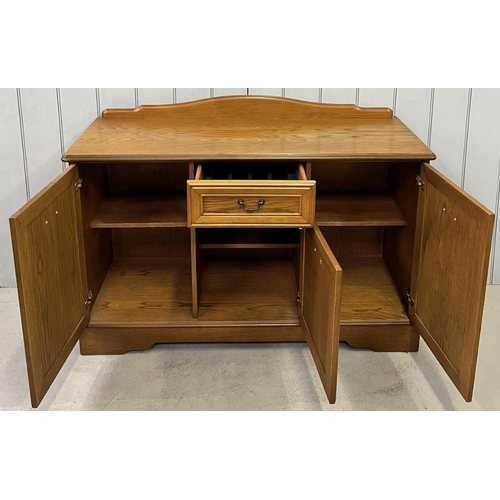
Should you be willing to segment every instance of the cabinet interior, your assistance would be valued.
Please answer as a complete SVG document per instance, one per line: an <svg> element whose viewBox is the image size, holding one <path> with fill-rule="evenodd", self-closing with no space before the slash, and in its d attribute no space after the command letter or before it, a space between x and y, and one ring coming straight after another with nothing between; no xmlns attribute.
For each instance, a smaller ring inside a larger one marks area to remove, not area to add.
<svg viewBox="0 0 500 500"><path fill-rule="evenodd" d="M301 180L306 172L317 182L316 222L343 270L342 285L341 325L409 324L404 297L410 285L418 192L414 177L420 172L420 163L318 161L298 169L296 163L251 162L240 164L219 162L205 163L201 170L188 163L140 163L78 164L79 172L86 186L81 195L88 283L96 298L92 307L89 327L239 325L268 326L299 325L299 309L297 299L300 277L301 229L234 228L228 229L213 228L191 229L187 227L186 181L200 175L205 180L227 179Z"/></svg>

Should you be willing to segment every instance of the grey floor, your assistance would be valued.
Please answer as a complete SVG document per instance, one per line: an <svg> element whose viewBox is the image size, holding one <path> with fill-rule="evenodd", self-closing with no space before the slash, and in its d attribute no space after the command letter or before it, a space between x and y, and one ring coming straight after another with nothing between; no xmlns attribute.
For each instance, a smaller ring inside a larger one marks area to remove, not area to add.
<svg viewBox="0 0 500 500"><path fill-rule="evenodd" d="M338 394L335 406L328 404L307 346L303 344L247 344L159 345L147 352L135 352L117 356L81 356L76 346L39 408L43 410L500 410L500 286L488 286L473 403L465 403L423 341L419 353L377 353L367 350L354 350L342 344L340 349ZM30 410L30 404L16 288L0 289L0 410Z"/></svg>

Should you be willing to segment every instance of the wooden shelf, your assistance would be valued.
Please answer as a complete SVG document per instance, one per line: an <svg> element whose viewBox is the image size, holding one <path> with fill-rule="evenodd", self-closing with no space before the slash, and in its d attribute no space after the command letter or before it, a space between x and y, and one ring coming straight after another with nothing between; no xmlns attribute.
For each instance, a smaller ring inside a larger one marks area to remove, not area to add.
<svg viewBox="0 0 500 500"><path fill-rule="evenodd" d="M198 319L192 319L192 306L190 260L186 258L170 259L118 259L113 261L91 312L89 327L140 327L279 326L299 326L296 298L296 283L292 259L264 259L260 260L234 259L207 260L204 266L201 299Z"/></svg>
<svg viewBox="0 0 500 500"><path fill-rule="evenodd" d="M199 248L206 249L221 249L225 248L244 249L254 249L263 248L267 249L278 248L300 248L300 237L298 229L257 229L253 228L245 229L230 229L199 229Z"/></svg>
<svg viewBox="0 0 500 500"><path fill-rule="evenodd" d="M409 324L410 322L398 291L382 257L339 257L338 260L343 270L342 285L341 325Z"/></svg>
<svg viewBox="0 0 500 500"><path fill-rule="evenodd" d="M91 223L91 228L136 228L147 227L151 228L172 227L187 227L187 204L185 195L176 193L166 193L161 195L113 195L103 201Z"/></svg>
<svg viewBox="0 0 500 500"><path fill-rule="evenodd" d="M320 226L406 226L406 221L392 198L386 195L365 194L359 195L341 195L334 193L326 193L318 193L316 203L316 223Z"/></svg>

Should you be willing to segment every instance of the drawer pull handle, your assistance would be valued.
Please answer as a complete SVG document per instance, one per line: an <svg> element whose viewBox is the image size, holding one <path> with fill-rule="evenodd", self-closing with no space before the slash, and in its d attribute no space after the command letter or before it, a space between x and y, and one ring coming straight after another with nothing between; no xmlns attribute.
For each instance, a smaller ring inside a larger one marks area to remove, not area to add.
<svg viewBox="0 0 500 500"><path fill-rule="evenodd" d="M250 212L255 212L259 210L261 206L265 204L265 199L259 199L258 204L258 206L254 208L249 208L245 207L245 202L243 199L239 199L237 204L244 208L245 211Z"/></svg>

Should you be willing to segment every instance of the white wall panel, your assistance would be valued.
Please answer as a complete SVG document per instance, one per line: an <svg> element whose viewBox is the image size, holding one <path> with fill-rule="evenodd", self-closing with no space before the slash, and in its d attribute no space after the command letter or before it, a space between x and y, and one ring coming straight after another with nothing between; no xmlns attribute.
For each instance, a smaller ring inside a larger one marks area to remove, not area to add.
<svg viewBox="0 0 500 500"><path fill-rule="evenodd" d="M354 104L356 99L356 88L340 88L336 89L328 88L322 88L322 102L326 103L349 104Z"/></svg>
<svg viewBox="0 0 500 500"><path fill-rule="evenodd" d="M469 193L493 211L497 209L498 191L498 180L500 156L500 89L474 89L472 95L468 140L464 188ZM496 229L496 239L493 244L491 259L490 278L498 277L499 255L497 251L498 237L498 229ZM495 225L498 227L498 220Z"/></svg>
<svg viewBox="0 0 500 500"><path fill-rule="evenodd" d="M214 88L214 96L235 95L246 95L247 93L247 88Z"/></svg>
<svg viewBox="0 0 500 500"><path fill-rule="evenodd" d="M97 116L97 111L96 94L95 89L60 89L61 110L61 114L64 144L64 151L66 151L85 130Z"/></svg>
<svg viewBox="0 0 500 500"><path fill-rule="evenodd" d="M437 160L431 162L434 166L458 185L462 185L463 162L464 156L464 144L466 133L468 99L469 89L441 89L434 90L434 95L431 136L429 146L437 156Z"/></svg>
<svg viewBox="0 0 500 500"><path fill-rule="evenodd" d="M390 88L377 88L373 89L367 88L359 88L359 106L364 107L386 107L393 108L394 94L394 89Z"/></svg>
<svg viewBox="0 0 500 500"><path fill-rule="evenodd" d="M147 104L169 104L173 103L173 88L138 88L138 105Z"/></svg>
<svg viewBox="0 0 500 500"><path fill-rule="evenodd" d="M42 189L62 171L60 133L56 89L21 89L22 109L26 147L26 153L29 177L30 193L32 197Z"/></svg>
<svg viewBox="0 0 500 500"><path fill-rule="evenodd" d="M429 120L431 105L431 89L419 89L405 88L397 90L397 95L395 115L399 118L425 143L427 144L429 127Z"/></svg>
<svg viewBox="0 0 500 500"><path fill-rule="evenodd" d="M14 285L14 270L7 218L27 200L27 191L33 196L61 172L62 166L60 160L61 152L67 149L92 121L100 110L112 107L133 107L137 104L157 104L187 101L221 95L246 95L247 88L166 89L98 89L60 89L59 93L54 89L24 89L20 90L21 115L24 126L21 134L16 89L0 89L0 286ZM357 103L361 106L384 106L393 108L395 96L395 113L422 141L428 142L438 158L433 164L446 175L459 184L463 183L465 190L497 213L499 209L500 153L500 89L478 89L473 91L471 101L467 89L405 89L359 89L315 89L285 89L286 96L317 102L320 95L323 103ZM500 285L500 231L497 224L493 248L490 276ZM248 94L283 96L284 88L250 88Z"/></svg>
<svg viewBox="0 0 500 500"><path fill-rule="evenodd" d="M281 88L249 88L249 94L252 95L277 96L282 96L283 89Z"/></svg>
<svg viewBox="0 0 500 500"><path fill-rule="evenodd" d="M12 286L16 285L9 225L8 218L24 204L27 200L19 119L16 89L0 89L0 287Z"/></svg>
<svg viewBox="0 0 500 500"><path fill-rule="evenodd" d="M99 88L100 106L101 111L110 108L134 108L136 104L135 101L135 92L133 88Z"/></svg>
<svg viewBox="0 0 500 500"><path fill-rule="evenodd" d="M176 100L178 103L208 98L210 97L210 88L176 88Z"/></svg>
<svg viewBox="0 0 500 500"><path fill-rule="evenodd" d="M497 191L498 169L500 157L500 89L474 89L472 95L466 165L464 188L469 193L492 210L496 207Z"/></svg>
<svg viewBox="0 0 500 500"><path fill-rule="evenodd" d="M315 102L319 102L319 88L285 88L285 97L290 98L303 100Z"/></svg>

